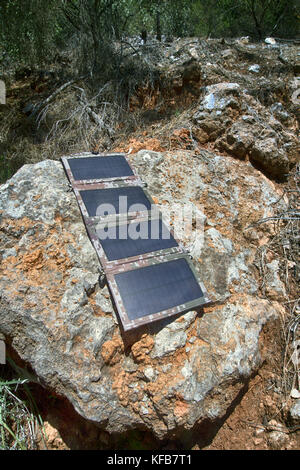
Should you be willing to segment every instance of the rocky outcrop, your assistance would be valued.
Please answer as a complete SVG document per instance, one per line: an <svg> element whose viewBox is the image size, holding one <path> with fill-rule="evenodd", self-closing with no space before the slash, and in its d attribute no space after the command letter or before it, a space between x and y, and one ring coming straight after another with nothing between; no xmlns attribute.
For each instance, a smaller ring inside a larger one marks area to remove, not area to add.
<svg viewBox="0 0 300 470"><path fill-rule="evenodd" d="M279 60L287 66L292 68L295 74L299 74L300 72L300 64L299 53L297 54L294 53L293 49L289 48L286 45L285 47L281 47L281 49L279 55Z"/></svg>
<svg viewBox="0 0 300 470"><path fill-rule="evenodd" d="M286 122L290 117L281 104L273 105L270 112L236 83L223 82L205 88L204 96L200 103L199 110L193 115L193 121L196 126L193 132L200 143L215 142L216 148L240 159L248 159L273 177L284 177L296 162L299 154L299 144L294 134L285 130L280 121Z"/></svg>
<svg viewBox="0 0 300 470"><path fill-rule="evenodd" d="M86 233L74 195L70 190L60 162L46 161L22 167L0 190L0 331L5 335L6 341L30 367L39 382L69 400L79 414L113 434L136 428L152 431L158 438L181 436L185 431L206 420L213 422L222 418L242 390L250 376L257 371L263 358L260 348L260 333L266 324L276 320L284 312L278 301L284 296L276 263L269 260L270 277L265 280L272 294L272 301L262 297L258 272L254 264L257 248L268 240L274 228L269 224L250 226L254 222L273 213L273 203L283 195L273 184L250 164L204 151L197 154L188 151L157 153L143 150L130 157L158 205L166 211L174 203L191 205L196 212L202 215L203 231L190 235L183 233L182 239L191 254L214 303L200 312L192 311L122 335L107 286L101 288L98 282L98 260ZM279 203L284 208L286 203L284 196Z"/></svg>
<svg viewBox="0 0 300 470"><path fill-rule="evenodd" d="M152 115L156 113L162 119L164 109L173 109L176 115L184 105L188 112L181 113L180 120L175 121L173 131L187 130L196 144L202 146L208 144L215 150L252 163L267 176L277 180L284 180L299 158L299 79L297 75L299 67L299 54L297 45L292 43L251 43L250 39L229 40L185 38L178 39L169 44L147 46L146 55L155 68L158 77L154 85L155 90L148 90L151 98L145 96L145 90L140 90L139 102L141 106L150 107ZM133 94L131 101L138 100ZM165 148L170 148L171 141Z"/></svg>

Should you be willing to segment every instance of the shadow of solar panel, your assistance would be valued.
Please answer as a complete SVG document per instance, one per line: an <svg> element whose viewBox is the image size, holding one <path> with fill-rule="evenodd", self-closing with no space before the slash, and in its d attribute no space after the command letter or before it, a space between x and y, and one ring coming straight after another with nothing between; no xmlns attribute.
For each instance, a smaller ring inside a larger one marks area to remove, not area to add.
<svg viewBox="0 0 300 470"><path fill-rule="evenodd" d="M125 224L118 224L108 227L96 228L96 232L103 250L108 260L109 261L120 260L125 258L129 258L171 248L179 247L178 243L160 218L152 220L132 221Z"/></svg>
<svg viewBox="0 0 300 470"><path fill-rule="evenodd" d="M144 210L151 210L151 203L143 189L139 186L125 187L87 190L80 190L79 192L89 216L93 217L97 215L105 215L101 213L101 205L105 206L106 215L116 214L127 213L133 205L138 204L144 206Z"/></svg>
<svg viewBox="0 0 300 470"><path fill-rule="evenodd" d="M68 163L74 178L74 180L93 180L110 178L125 177L133 176L134 174L127 161L123 155L113 155L113 156L72 158L68 159Z"/></svg>
<svg viewBox="0 0 300 470"><path fill-rule="evenodd" d="M160 312L184 305L188 306L192 302L199 301L200 306L203 302L203 292L190 266L185 258L180 258L169 261L151 265L149 266L115 274L115 279L127 316L131 321Z"/></svg>

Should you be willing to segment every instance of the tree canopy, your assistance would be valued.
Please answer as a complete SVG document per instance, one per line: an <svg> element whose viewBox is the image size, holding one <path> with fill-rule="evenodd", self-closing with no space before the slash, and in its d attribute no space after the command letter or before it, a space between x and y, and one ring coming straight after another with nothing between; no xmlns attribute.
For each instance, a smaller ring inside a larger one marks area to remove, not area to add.
<svg viewBox="0 0 300 470"><path fill-rule="evenodd" d="M299 35L300 9L297 0L154 0L150 2L146 0L0 0L0 49L11 57L32 61L48 58L58 46L73 38L84 55L95 65L100 52L103 53L103 47L109 48L112 39L119 40L126 35L139 34L143 29L153 33L160 39L162 34L177 36L229 37L234 36L249 35L255 40L260 40L268 35L289 38Z"/></svg>

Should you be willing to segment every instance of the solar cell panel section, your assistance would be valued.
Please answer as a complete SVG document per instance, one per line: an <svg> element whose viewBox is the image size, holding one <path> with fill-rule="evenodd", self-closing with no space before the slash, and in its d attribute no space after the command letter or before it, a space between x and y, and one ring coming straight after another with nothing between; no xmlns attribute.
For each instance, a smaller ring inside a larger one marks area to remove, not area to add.
<svg viewBox="0 0 300 470"><path fill-rule="evenodd" d="M121 220L117 221L101 222L96 225L92 224L87 227L91 239L98 254L102 266L107 269L111 269L117 265L143 259L150 257L166 254L182 253L183 249L180 243L175 237L173 233L162 220L161 214L158 216L144 218L142 217L131 220Z"/></svg>
<svg viewBox="0 0 300 470"><path fill-rule="evenodd" d="M150 195L142 186L133 185L129 185L125 182L112 182L110 183L104 183L101 187L99 183L77 187L74 190L78 202L83 216L91 221L96 223L101 219L114 219L124 217L134 217L143 215L147 215L150 210L156 206Z"/></svg>
<svg viewBox="0 0 300 470"><path fill-rule="evenodd" d="M209 302L207 291L199 278L187 254L148 259L137 263L128 264L108 273L107 277L123 327L125 331L167 317L192 309L199 307Z"/></svg>
<svg viewBox="0 0 300 470"><path fill-rule="evenodd" d="M69 179L73 186L97 182L134 179L138 179L132 168L125 154L110 154L104 155L81 154L61 158Z"/></svg>

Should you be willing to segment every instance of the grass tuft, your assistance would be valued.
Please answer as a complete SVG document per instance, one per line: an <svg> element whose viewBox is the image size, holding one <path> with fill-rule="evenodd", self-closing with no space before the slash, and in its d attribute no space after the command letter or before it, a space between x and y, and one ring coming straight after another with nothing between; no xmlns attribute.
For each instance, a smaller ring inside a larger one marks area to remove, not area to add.
<svg viewBox="0 0 300 470"><path fill-rule="evenodd" d="M0 366L0 450L37 450L38 444L41 435L45 443L45 435L42 418L39 413L36 403L30 390L30 378L23 376L20 370L10 358L8 358L8 364Z"/></svg>

